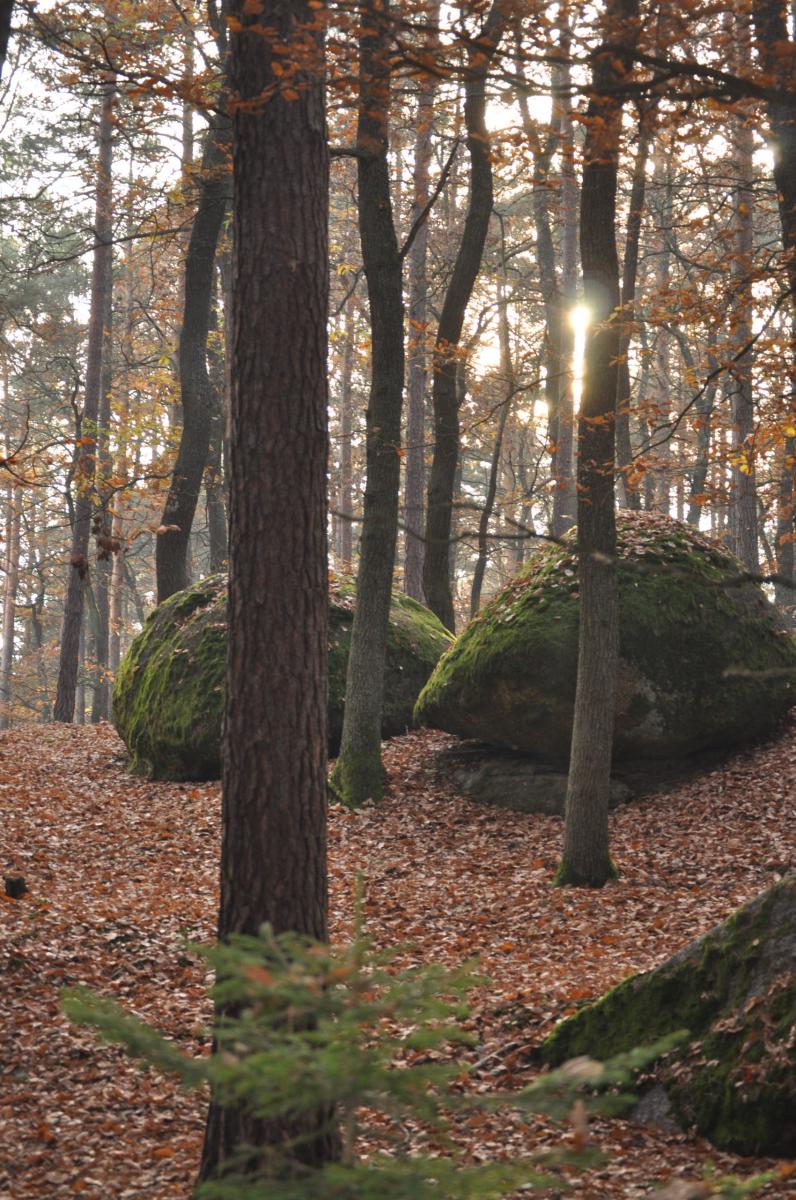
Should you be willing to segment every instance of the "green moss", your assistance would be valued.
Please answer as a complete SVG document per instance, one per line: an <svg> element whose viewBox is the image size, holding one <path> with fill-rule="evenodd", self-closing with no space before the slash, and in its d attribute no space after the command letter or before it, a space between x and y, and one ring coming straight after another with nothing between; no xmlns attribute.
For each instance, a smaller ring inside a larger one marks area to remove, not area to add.
<svg viewBox="0 0 796 1200"><path fill-rule="evenodd" d="M771 729L796 698L796 642L783 632L777 613L754 582L737 580L743 569L734 558L690 529L658 514L622 514L619 519L617 575L620 605L620 648L615 755L669 757L743 743ZM533 555L521 574L475 618L440 662L419 697L415 713L418 721L465 736L566 761L569 751L577 669L579 611L577 562L573 533L563 545L543 544Z"/></svg>
<svg viewBox="0 0 796 1200"><path fill-rule="evenodd" d="M554 887L574 886L579 887L591 887L598 888L604 886L607 882L619 879L619 872L613 860L608 856L605 862L587 875L573 868L564 857L559 864L554 875L553 882Z"/></svg>
<svg viewBox="0 0 796 1200"><path fill-rule="evenodd" d="M357 807L369 800L377 802L383 798L386 776L381 757L379 742L375 746L357 751L349 751L338 759L331 776L331 783L334 794L339 801L351 807Z"/></svg>
<svg viewBox="0 0 796 1200"><path fill-rule="evenodd" d="M119 669L114 690L114 721L130 752L130 769L153 778L183 780L216 778L220 773L220 751L226 647L226 579L216 575L168 599L149 616L142 631L134 640ZM403 732L411 725L414 701L451 637L434 615L413 601L394 592L388 634L386 701L382 732L386 738ZM347 665L355 597L354 581L334 578L330 586L329 625L329 751L336 754L342 731Z"/></svg>
<svg viewBox="0 0 796 1200"><path fill-rule="evenodd" d="M582 1054L612 1056L684 1028L690 1030L690 1041L659 1067L659 1076L683 1125L695 1125L718 1146L746 1154L792 1154L796 1151L796 1049L793 1032L796 1027L796 944L793 932L796 913L796 879L789 878L738 911L732 918L654 971L627 979L596 1002L561 1023L541 1047L544 1060L553 1065Z"/></svg>

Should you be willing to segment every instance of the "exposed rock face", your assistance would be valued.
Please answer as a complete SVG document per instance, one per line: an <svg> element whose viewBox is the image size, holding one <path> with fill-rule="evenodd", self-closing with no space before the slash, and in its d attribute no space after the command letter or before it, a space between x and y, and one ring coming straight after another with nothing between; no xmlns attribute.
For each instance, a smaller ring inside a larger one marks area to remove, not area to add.
<svg viewBox="0 0 796 1200"><path fill-rule="evenodd" d="M678 1121L684 1126L694 1125L718 1147L744 1154L767 1154L791 1157L796 1153L796 876L792 874L739 910L731 918L653 971L631 977L590 1006L562 1022L542 1046L543 1058L552 1065L582 1054L603 1058L646 1044L680 1029L688 1029L688 1040L658 1065L657 1074Z"/></svg>
<svg viewBox="0 0 796 1200"><path fill-rule="evenodd" d="M776 609L757 584L742 578L742 566L728 552L687 527L659 514L619 514L620 663L614 756L672 758L709 749L732 748L771 730L796 699L796 642L785 630ZM461 736L566 762L569 753L576 678L579 606L574 534L563 545L545 544L537 550L521 574L473 620L440 662L417 702L418 721Z"/></svg>
<svg viewBox="0 0 796 1200"><path fill-rule="evenodd" d="M473 745L466 743L438 753L438 764L460 792L478 802L515 811L564 816L568 774L530 757ZM632 789L621 780L612 779L610 789L610 807L634 798Z"/></svg>
<svg viewBox="0 0 796 1200"><path fill-rule="evenodd" d="M220 774L220 749L226 645L226 580L216 575L169 598L149 616L142 632L134 639L120 667L113 692L114 721L129 750L132 770L155 779L194 780L217 778ZM388 638L383 736L395 736L411 726L414 701L452 637L430 611L400 593L393 593ZM352 582L336 580L330 587L329 630L329 753L338 751L342 727L346 672L355 594Z"/></svg>

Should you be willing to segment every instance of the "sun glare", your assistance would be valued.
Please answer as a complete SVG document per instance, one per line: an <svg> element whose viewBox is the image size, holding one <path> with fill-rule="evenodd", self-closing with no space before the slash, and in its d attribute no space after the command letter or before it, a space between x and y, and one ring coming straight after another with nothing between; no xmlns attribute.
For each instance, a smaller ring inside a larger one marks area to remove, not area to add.
<svg viewBox="0 0 796 1200"><path fill-rule="evenodd" d="M573 359L572 364L573 392L573 401L575 412L579 411L582 392L584 357L586 333L590 320L590 311L586 305L578 304L569 312L569 319L574 331Z"/></svg>

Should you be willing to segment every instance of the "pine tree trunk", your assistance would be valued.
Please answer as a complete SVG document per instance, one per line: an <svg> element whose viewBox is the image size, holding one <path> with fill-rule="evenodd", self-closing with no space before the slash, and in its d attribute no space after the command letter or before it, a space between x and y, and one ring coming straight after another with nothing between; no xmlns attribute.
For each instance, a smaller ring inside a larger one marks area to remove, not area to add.
<svg viewBox="0 0 796 1200"><path fill-rule="evenodd" d="M358 117L358 210L363 263L368 289L371 331L371 384L366 420L366 481L357 578L357 596L347 670L346 696L340 754L335 768L334 784L344 801L355 806L383 795L384 774L381 759L381 734L386 643L397 533L400 474L401 418L404 378L404 316L402 292L402 270L391 206L388 143L390 75L390 34L388 5L366 0L362 7L362 21L366 31L360 39L360 101Z"/></svg>
<svg viewBox="0 0 796 1200"><path fill-rule="evenodd" d="M470 194L464 229L450 282L443 302L434 349L433 370L434 451L428 484L425 552L423 566L423 587L428 606L449 630L455 630L455 616L450 578L450 544L454 487L459 453L459 426L456 382L459 346L466 311L480 267L493 204L493 187L489 136L486 124L486 81L489 66L503 34L508 17L502 0L494 0L476 42L478 51L471 55L466 83L465 121L470 162Z"/></svg>
<svg viewBox="0 0 796 1200"><path fill-rule="evenodd" d="M328 232L328 157L322 77L322 37L306 0L273 0L267 13L276 48L292 46L301 35L304 65L289 79L296 98L281 97L269 40L246 28L259 22L243 0L234 0L231 56L233 96L241 101L234 112L234 333L230 434L230 552L229 629L224 736L220 938L236 932L255 934L265 921L278 933L291 929L323 940L327 934L326 802L326 691L328 590L326 544ZM257 1148L287 1134L240 1108L223 1109L211 1102L200 1176L208 1180L241 1142L254 1147L250 1168L256 1170ZM304 1162L315 1164L330 1152L328 1137L310 1138L299 1152ZM278 92L262 105L256 99L276 86Z"/></svg>
<svg viewBox="0 0 796 1200"><path fill-rule="evenodd" d="M71 722L74 714L78 671L80 638L83 625L86 580L89 572L89 553L97 447L97 425L102 385L102 364L108 306L106 292L111 275L112 247L112 124L115 87L113 80L105 80L99 116L97 178L95 204L95 246L93 258L85 389L80 434L73 477L74 505L69 574L60 649L59 670L54 715L56 721Z"/></svg>
<svg viewBox="0 0 796 1200"><path fill-rule="evenodd" d="M179 347L180 387L182 407L182 428L179 448L161 522L164 529L156 541L157 603L189 585L188 559L189 540L209 452L212 418L212 390L207 361L207 343L211 320L215 256L220 231L229 203L229 176L226 168L229 131L228 117L217 114L208 130L202 163L198 202L185 263L185 299Z"/></svg>
<svg viewBox="0 0 796 1200"><path fill-rule="evenodd" d="M616 93L628 67L622 50L632 51L638 35L638 0L608 0L603 17L604 37L612 42L599 49L593 60L593 93L588 107L581 201L580 239L585 298L592 318L586 341L583 389L579 419L578 536L580 607L578 670L566 805L563 855L555 881L560 884L601 886L615 874L608 843L608 807L618 661L619 629L615 557L616 537L614 498L615 430L620 322L609 320L620 305L619 268L616 246L616 191L622 115L621 93Z"/></svg>

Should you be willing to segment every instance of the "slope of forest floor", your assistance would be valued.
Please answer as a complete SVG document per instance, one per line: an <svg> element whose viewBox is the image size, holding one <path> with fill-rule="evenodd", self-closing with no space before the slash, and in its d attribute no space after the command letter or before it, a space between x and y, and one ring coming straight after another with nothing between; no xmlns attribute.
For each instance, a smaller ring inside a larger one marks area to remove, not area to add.
<svg viewBox="0 0 796 1200"><path fill-rule="evenodd" d="M203 1131L203 1102L152 1070L144 1071L66 1020L58 1010L59 989L79 982L109 992L192 1051L204 1049L209 1014L203 969L184 950L184 940L211 939L216 919L219 787L146 783L126 775L124 747L110 727L28 726L0 736L0 858L5 869L23 873L30 891L22 899L0 901L0 1200L189 1197ZM476 953L492 985L473 1000L479 1087L514 1088L533 1076L527 1053L559 1017L635 970L650 968L767 886L796 861L796 722L781 737L662 795L619 808L612 818L613 846L623 877L600 892L551 889L562 829L559 819L482 808L455 795L431 768L436 749L452 740L430 733L411 734L386 746L390 790L384 804L353 813L333 807L330 828L333 937L344 938L351 927L355 872L365 873L367 927L380 945L412 942L416 959L454 964ZM647 1196L655 1180L700 1180L705 1163L744 1175L772 1164L719 1154L703 1140L614 1120L594 1123L592 1136L610 1155L610 1164L568 1182L578 1198ZM527 1125L482 1117L462 1130L473 1160L532 1152L570 1136L544 1119ZM784 1178L765 1190L768 1196L796 1195L796 1182Z"/></svg>

